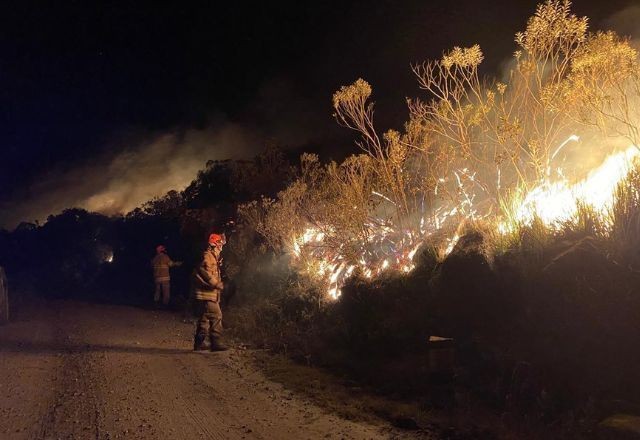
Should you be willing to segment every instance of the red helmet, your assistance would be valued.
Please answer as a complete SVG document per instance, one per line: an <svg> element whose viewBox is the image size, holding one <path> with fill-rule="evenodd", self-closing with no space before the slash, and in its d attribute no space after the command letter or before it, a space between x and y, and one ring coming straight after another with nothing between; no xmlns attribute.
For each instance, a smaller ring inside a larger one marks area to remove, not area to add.
<svg viewBox="0 0 640 440"><path fill-rule="evenodd" d="M166 250L165 246L163 245L158 245L156 248L156 252L159 253L165 252Z"/></svg>
<svg viewBox="0 0 640 440"><path fill-rule="evenodd" d="M211 233L209 237L208 242L210 245L223 245L227 242L226 241L224 234Z"/></svg>

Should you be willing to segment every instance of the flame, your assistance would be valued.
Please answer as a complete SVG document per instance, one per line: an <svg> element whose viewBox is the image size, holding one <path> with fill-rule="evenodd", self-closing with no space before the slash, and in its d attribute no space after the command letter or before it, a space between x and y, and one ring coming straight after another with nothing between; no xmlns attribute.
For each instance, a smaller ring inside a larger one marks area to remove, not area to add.
<svg viewBox="0 0 640 440"><path fill-rule="evenodd" d="M294 237L291 243L291 254L298 263L305 262L304 268L306 272L326 282L328 296L333 299L340 298L341 290L347 280L357 272L366 279L372 279L387 271L396 271L409 274L415 267L413 260L420 247L428 236L439 230L447 221L462 212L459 208L438 210L432 218L422 217L416 231L408 230L398 230L380 221L372 221L367 226L367 240L362 243L361 253L355 262L350 262L342 252L342 245L332 246L326 243L327 234L317 227L308 227L298 236ZM455 244L457 237L446 242L451 249Z"/></svg>
<svg viewBox="0 0 640 440"><path fill-rule="evenodd" d="M536 216L547 226L553 228L559 224L574 217L578 209L578 205L582 203L592 208L605 220L607 211L611 208L616 187L629 171L629 166L640 154L638 147L631 145L626 150L609 155L599 167L591 171L586 178L574 184L570 184L566 178L553 182L546 181L531 190L516 210L514 217L517 223L530 224ZM502 223L499 227L499 231L507 231L513 229ZM557 174L561 175L561 171Z"/></svg>
<svg viewBox="0 0 640 440"><path fill-rule="evenodd" d="M423 215L413 228L405 229L397 228L380 219L374 219L365 225L367 233L356 261L351 261L343 252L343 244L333 245L326 243L327 235L333 233L330 227L308 227L300 235L293 238L291 252L296 261L308 260L307 272L326 282L328 296L333 299L339 298L345 282L357 272L366 279L372 279L387 271L410 273L415 267L414 258L421 245L437 232L446 230L455 231L441 241L440 257L444 258L453 250L460 236L459 228L453 227L466 220L491 219L499 233L505 234L514 230L518 224L530 224L537 217L549 228L557 228L561 223L574 217L581 203L590 206L604 221L612 204L616 187L627 174L631 163L640 156L640 150L632 145L625 150L608 155L600 166L592 170L582 179L572 183L566 176L570 170L548 168L544 180L524 194L520 201L514 201L509 222L502 216L490 217L490 213L483 213L476 202L477 194L466 186L466 181L476 185L476 174L465 168L453 172L461 201L457 206L443 205L435 209L431 215ZM569 142L579 141L578 135L571 135L552 153L553 160ZM383 194L374 191L372 195L388 200ZM440 177L437 184L445 184L446 180ZM496 186L500 186L500 172Z"/></svg>

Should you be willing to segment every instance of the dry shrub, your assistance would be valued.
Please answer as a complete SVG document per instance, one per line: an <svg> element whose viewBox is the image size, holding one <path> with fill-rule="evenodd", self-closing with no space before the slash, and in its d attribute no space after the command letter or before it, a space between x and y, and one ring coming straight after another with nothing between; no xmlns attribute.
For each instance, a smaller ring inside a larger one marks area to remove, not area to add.
<svg viewBox="0 0 640 440"><path fill-rule="evenodd" d="M518 48L505 82L482 80L477 71L483 56L479 47L455 48L440 59L413 66L421 88L429 94L426 99L409 100L409 118L403 132L390 131L380 136L375 128L371 86L361 79L341 89L332 97L337 121L359 133L362 153L340 163L321 164L315 155L303 155L295 180L274 198L264 198L241 207L239 215L277 267L252 278L243 288L256 292L251 325L263 343L295 353L316 362L349 369L356 375L375 382L384 367L407 357L433 332L456 336L461 344L460 364L467 385L478 388L505 407L514 400L514 380L532 383L526 398L537 409L552 391L574 397L602 393L631 396L640 389L632 368L640 360L630 347L638 341L638 283L640 232L640 173L636 167L619 187L608 219L586 204L579 204L576 215L558 229L550 228L538 217L519 225L512 206L528 189L552 178L552 165L560 150L559 145L577 128L597 127L636 142L638 71L637 53L622 39L611 33L588 34L586 19L571 14L568 1L548 1L540 5L524 31L516 36ZM395 273L368 282L355 271L338 302L328 304L316 279L301 276L312 268L315 255L302 255L293 263L281 255L290 255L296 241L309 227L325 235L320 243L352 264L362 255L374 226L389 228L399 234L412 233L435 240L416 254L417 269L406 277ZM446 229L463 237L451 254L442 262L437 235ZM425 234L421 225L425 218L433 217L451 208L447 224L439 222ZM497 215L514 227L506 231L495 231ZM392 375L383 377L393 387L406 377ZM600 144L590 152L602 155Z"/></svg>
<svg viewBox="0 0 640 440"><path fill-rule="evenodd" d="M460 234L461 224L469 220L485 219L515 225L514 207L530 189L557 178L555 169L565 157L566 140L577 131L597 135L589 127L599 127L605 135L614 133L635 141L637 100L634 96L640 88L640 70L636 52L627 41L612 33L588 33L587 17L577 17L570 11L570 1L549 0L539 5L523 31L515 36L517 47L508 73L502 81L481 78L477 70L484 58L480 47L456 48L444 53L441 59L414 65L413 71L426 96L408 101L409 117L402 132L391 130L381 135L375 125L371 86L363 78L342 87L332 96L336 120L361 135L357 143L364 154L351 156L341 163L321 164L315 155L303 154L295 180L274 198L264 197L241 208L239 213L259 233L270 248L281 253L295 251L300 256L298 268L309 273L318 272L318 257L339 254L344 265L358 265L363 256L376 254L369 244L373 235L394 235L384 243L413 248L417 242L451 231L445 242ZM603 228L587 207L580 207L575 219L587 233ZM320 244L297 250L294 242L310 230L323 236ZM534 219L525 232L533 243L544 239L545 234ZM521 240L510 231L503 237L495 237L496 245L506 250ZM604 143L580 152L581 156L602 156ZM574 178L584 172L583 165L578 164Z"/></svg>
<svg viewBox="0 0 640 440"><path fill-rule="evenodd" d="M614 260L635 272L640 272L640 264L638 250L640 246L640 164L636 163L625 180L618 185L615 196L614 203L610 212L611 228L607 242Z"/></svg>

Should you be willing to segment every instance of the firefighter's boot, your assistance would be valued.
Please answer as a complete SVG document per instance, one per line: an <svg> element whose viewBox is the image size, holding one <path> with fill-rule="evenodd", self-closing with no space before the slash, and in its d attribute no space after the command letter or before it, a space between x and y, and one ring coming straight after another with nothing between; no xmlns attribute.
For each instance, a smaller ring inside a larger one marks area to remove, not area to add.
<svg viewBox="0 0 640 440"><path fill-rule="evenodd" d="M206 350L205 344L204 344L206 335L202 334L199 333L195 335L194 340L194 351L199 351Z"/></svg>
<svg viewBox="0 0 640 440"><path fill-rule="evenodd" d="M225 351L229 349L228 346L225 345L220 337L212 337L211 340L211 348L210 346L211 351Z"/></svg>

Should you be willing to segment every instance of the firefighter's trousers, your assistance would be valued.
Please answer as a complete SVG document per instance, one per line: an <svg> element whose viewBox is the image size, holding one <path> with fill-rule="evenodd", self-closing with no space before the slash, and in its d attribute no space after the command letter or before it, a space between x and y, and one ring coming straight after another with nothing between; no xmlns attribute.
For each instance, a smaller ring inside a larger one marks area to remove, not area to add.
<svg viewBox="0 0 640 440"><path fill-rule="evenodd" d="M170 296L170 280L155 280L155 288L154 301L156 304L160 302L162 296L162 304L167 305L169 304Z"/></svg>
<svg viewBox="0 0 640 440"><path fill-rule="evenodd" d="M198 317L196 336L204 339L208 333L212 341L221 339L223 329L222 324L222 313L219 302L200 300L195 300L195 310Z"/></svg>

